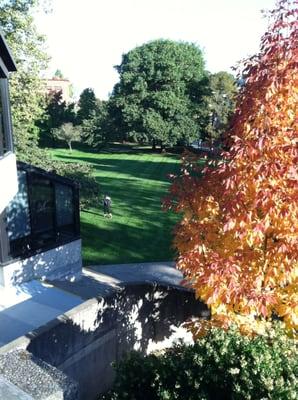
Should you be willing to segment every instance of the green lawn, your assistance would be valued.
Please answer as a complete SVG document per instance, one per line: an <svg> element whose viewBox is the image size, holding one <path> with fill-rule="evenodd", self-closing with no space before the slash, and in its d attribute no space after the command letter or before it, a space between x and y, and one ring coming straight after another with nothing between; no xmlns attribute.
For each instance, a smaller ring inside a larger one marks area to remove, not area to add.
<svg viewBox="0 0 298 400"><path fill-rule="evenodd" d="M177 220L177 216L161 210L161 200L167 193L169 186L168 174L177 172L179 168L179 157L171 154L157 154L149 152L131 151L108 151L99 153L74 150L71 154L68 150L58 149L52 151L54 157L64 161L86 162L93 165L95 175L101 186L102 194L106 193L111 196L113 204L113 219L104 219L102 210L101 199L98 200L98 207L81 212L81 234L83 242L83 259L84 265L159 261L174 260L174 251L172 247L172 233L174 225Z"/></svg>

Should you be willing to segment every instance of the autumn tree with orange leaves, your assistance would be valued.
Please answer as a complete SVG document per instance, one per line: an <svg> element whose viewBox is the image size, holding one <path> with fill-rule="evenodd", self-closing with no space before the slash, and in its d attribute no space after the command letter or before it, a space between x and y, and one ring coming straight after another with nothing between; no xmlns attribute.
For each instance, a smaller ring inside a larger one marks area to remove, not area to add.
<svg viewBox="0 0 298 400"><path fill-rule="evenodd" d="M213 324L226 327L235 322L243 330L255 330L260 323L280 317L292 331L298 327L298 176L297 170L298 156L297 106L298 90L298 4L296 0L279 0L275 9L269 13L270 21L268 30L261 39L260 53L245 62L241 75L246 83L239 94L236 113L228 134L230 141L229 151L222 154L221 161L209 163L202 172L198 166L198 162L192 154L184 157L180 176L174 178L171 191L169 207L184 215L175 232L175 245L179 251L178 266L184 273L188 284L195 289L196 295L210 307Z"/></svg>

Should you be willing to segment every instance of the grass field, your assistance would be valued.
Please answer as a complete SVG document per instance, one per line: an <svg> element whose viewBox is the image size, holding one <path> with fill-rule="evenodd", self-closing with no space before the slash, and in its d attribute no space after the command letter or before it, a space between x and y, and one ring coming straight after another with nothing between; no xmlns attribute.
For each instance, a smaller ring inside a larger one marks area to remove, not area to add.
<svg viewBox="0 0 298 400"><path fill-rule="evenodd" d="M114 149L99 153L74 150L71 154L68 150L60 149L51 151L55 158L65 161L86 162L93 165L95 175L101 186L102 194L108 193L112 199L113 219L107 219L103 217L101 197L98 201L98 207L81 212L81 232L83 243L83 261L85 265L159 261L174 260L174 251L171 246L172 240L172 233L174 225L177 220L177 216L171 213L162 211L161 206L162 199L167 193L169 186L168 174L177 172L179 168L179 157L171 154L158 154L147 151L134 150L130 148Z"/></svg>

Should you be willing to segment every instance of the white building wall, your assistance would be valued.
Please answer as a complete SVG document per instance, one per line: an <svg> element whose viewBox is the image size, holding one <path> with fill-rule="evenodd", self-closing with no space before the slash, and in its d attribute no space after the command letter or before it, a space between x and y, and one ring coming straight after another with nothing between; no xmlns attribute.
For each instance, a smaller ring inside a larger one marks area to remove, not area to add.
<svg viewBox="0 0 298 400"><path fill-rule="evenodd" d="M0 285L5 286L10 286L20 284L34 279L49 280L75 280L80 277L82 268L81 249L81 240L79 239L57 247L30 257L26 259L14 261L0 268Z"/></svg>
<svg viewBox="0 0 298 400"><path fill-rule="evenodd" d="M0 195L0 213L2 213L8 204L16 194L18 190L17 170L16 165L16 159L15 154L9 153L4 156L0 158L0 180L1 184Z"/></svg>

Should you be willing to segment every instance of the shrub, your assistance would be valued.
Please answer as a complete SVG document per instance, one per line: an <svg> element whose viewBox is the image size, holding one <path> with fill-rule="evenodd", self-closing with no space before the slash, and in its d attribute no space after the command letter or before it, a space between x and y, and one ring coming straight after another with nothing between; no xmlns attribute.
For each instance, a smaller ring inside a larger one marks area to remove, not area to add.
<svg viewBox="0 0 298 400"><path fill-rule="evenodd" d="M92 174L92 168L90 165L77 163L67 163L59 161L53 161L53 168L56 172L58 174L74 180L79 183L80 191L80 209L86 209L90 207L98 207L99 201L100 190L100 186L96 179Z"/></svg>
<svg viewBox="0 0 298 400"><path fill-rule="evenodd" d="M270 335L265 336L249 337L243 336L234 328L227 331L217 328L212 328L206 337L202 338L192 346L179 345L167 350L163 354L143 356L139 353L135 352L130 353L125 359L116 366L116 378L113 390L100 398L108 400L131 400L148 399L175 400L286 400L297 399L298 386L297 379L298 364L296 354L296 342L277 329L272 330Z"/></svg>
<svg viewBox="0 0 298 400"><path fill-rule="evenodd" d="M20 160L51 172L55 171L59 175L75 180L79 183L80 191L80 208L85 209L91 207L98 207L100 188L99 184L96 179L92 174L92 166L86 164L66 162L59 161L51 158L49 153L46 150L37 148L32 148L31 151L17 158Z"/></svg>

